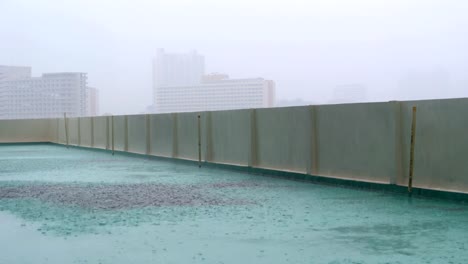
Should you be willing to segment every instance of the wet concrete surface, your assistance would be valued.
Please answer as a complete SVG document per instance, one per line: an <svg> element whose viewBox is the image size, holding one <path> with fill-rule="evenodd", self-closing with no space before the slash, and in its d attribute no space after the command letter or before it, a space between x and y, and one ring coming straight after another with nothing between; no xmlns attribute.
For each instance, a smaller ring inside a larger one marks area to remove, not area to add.
<svg viewBox="0 0 468 264"><path fill-rule="evenodd" d="M156 206L189 206L230 205L254 203L253 202L240 199L225 199L219 195L210 194L210 188L193 185L176 185L149 183L131 184L89 184L85 185L81 184L25 184L20 186L0 187L0 199L20 199L31 198L46 202L69 206L77 206L83 208L101 209L105 210L120 209L126 209Z"/></svg>
<svg viewBox="0 0 468 264"><path fill-rule="evenodd" d="M381 192L372 192L298 182L180 164L111 154L51 145L0 146L0 263L241 263L468 263L468 205L436 200L413 198Z"/></svg>

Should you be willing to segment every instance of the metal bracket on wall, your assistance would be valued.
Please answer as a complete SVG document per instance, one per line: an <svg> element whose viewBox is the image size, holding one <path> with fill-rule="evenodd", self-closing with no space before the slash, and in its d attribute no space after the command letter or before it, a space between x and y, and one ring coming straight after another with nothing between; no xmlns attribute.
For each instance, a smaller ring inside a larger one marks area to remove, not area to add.
<svg viewBox="0 0 468 264"><path fill-rule="evenodd" d="M414 152L415 140L416 120L416 106L412 106L412 117L411 136L410 156L409 172L408 185L408 191L410 195L412 192L412 188L414 164Z"/></svg>
<svg viewBox="0 0 468 264"><path fill-rule="evenodd" d="M66 147L69 148L69 144L68 131L68 126L66 114L64 111L64 123L65 133Z"/></svg>
<svg viewBox="0 0 468 264"><path fill-rule="evenodd" d="M129 135L128 131L129 127L128 129L128 117L126 114L124 117L124 134L125 132L124 137L124 151L128 152L128 133Z"/></svg>
<svg viewBox="0 0 468 264"><path fill-rule="evenodd" d="M111 130L112 128L111 133L111 143L112 151L112 155L114 155L114 116L111 116L111 121L112 125Z"/></svg>
<svg viewBox="0 0 468 264"><path fill-rule="evenodd" d="M198 133L198 163L200 169L201 167L201 116L199 113L197 117Z"/></svg>
<svg viewBox="0 0 468 264"><path fill-rule="evenodd" d="M151 151L151 119L149 114L146 114L145 117L146 139L146 155L150 155Z"/></svg>
<svg viewBox="0 0 468 264"><path fill-rule="evenodd" d="M77 119L77 128L78 140L78 144L76 145L81 146L81 119L79 116Z"/></svg>

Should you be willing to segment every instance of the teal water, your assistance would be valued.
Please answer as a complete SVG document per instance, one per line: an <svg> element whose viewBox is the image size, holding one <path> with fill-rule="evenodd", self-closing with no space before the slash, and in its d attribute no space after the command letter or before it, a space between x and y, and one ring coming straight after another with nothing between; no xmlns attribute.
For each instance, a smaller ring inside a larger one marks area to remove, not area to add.
<svg viewBox="0 0 468 264"><path fill-rule="evenodd" d="M248 263L468 263L468 205L452 202L408 197L401 195L312 184L246 174L136 157L131 157L81 149L69 149L55 145L30 145L0 146L0 263Z"/></svg>

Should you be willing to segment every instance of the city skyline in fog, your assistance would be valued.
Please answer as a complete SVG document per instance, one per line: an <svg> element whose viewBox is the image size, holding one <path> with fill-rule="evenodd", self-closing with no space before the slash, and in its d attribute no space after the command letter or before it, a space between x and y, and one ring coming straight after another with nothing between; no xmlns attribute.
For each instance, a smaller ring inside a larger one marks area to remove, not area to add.
<svg viewBox="0 0 468 264"><path fill-rule="evenodd" d="M32 66L34 77L47 72L88 72L89 86L100 89L101 113L139 113L152 103L152 61L158 47L171 52L184 52L196 50L205 56L206 72L222 72L233 78L250 78L261 77L276 81L277 101L301 101L319 104L333 102L334 88L349 85L360 85L366 88L366 101L375 101L459 97L468 96L468 52L465 48L468 44L468 35L464 33L468 25L468 18L464 15L468 4L460 1L352 1L290 1L286 4L278 1L142 1L95 1L87 0L52 1L2 0L0 6L3 14L0 18L0 65Z"/></svg>

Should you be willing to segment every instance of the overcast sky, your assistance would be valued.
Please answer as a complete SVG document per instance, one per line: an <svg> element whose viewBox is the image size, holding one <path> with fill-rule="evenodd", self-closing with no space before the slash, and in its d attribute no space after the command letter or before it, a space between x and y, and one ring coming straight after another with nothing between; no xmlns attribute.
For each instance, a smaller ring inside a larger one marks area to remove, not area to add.
<svg viewBox="0 0 468 264"><path fill-rule="evenodd" d="M151 62L157 48L164 48L170 52L184 52L194 49L205 56L207 72L225 72L232 77L262 77L276 81L278 100L300 99L316 103L326 103L332 99L333 86L357 83L367 86L369 101L385 101L394 99L468 96L468 0L311 0L307 1L214 0L183 1L179 0L68 0L0 0L0 65L19 65L32 66L34 75L50 72L79 71L88 73L89 85L100 89L101 113L141 113L151 102L152 89ZM445 89L431 87L430 83L408 91L397 87L406 76L425 76L440 75L449 78L450 86Z"/></svg>

